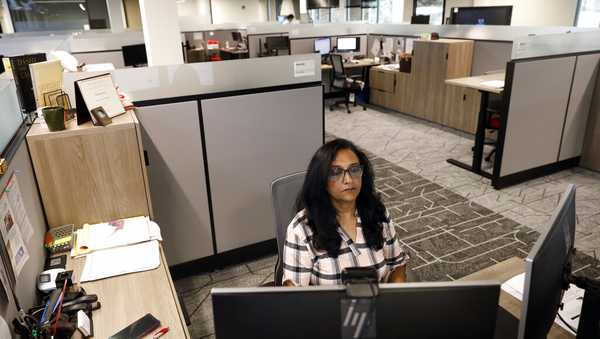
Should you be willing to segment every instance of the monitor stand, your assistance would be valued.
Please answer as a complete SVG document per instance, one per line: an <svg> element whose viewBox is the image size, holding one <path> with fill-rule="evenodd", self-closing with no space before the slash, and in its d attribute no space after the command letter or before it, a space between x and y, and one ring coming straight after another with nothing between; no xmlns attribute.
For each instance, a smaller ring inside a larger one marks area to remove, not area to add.
<svg viewBox="0 0 600 339"><path fill-rule="evenodd" d="M496 324L494 339L516 339L518 336L519 323L519 319L514 316L508 311L503 308L504 307L499 306L498 308Z"/></svg>

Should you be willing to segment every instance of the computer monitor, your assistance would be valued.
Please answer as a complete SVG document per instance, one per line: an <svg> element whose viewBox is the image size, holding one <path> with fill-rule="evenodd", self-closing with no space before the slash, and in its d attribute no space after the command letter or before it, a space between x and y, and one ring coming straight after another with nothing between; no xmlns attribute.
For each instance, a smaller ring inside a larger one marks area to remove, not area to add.
<svg viewBox="0 0 600 339"><path fill-rule="evenodd" d="M493 338L499 295L499 282L444 282L392 284L381 284L375 303L375 330L377 339L416 338ZM345 286L312 286L306 287L215 288L211 291L216 339L251 338L293 338L330 339L341 338L341 326L347 321L348 313L342 314L341 302L346 296ZM359 311L352 318L360 316Z"/></svg>
<svg viewBox="0 0 600 339"><path fill-rule="evenodd" d="M452 24L471 25L510 25L512 16L512 6L482 6L480 7L456 7L451 9L451 20Z"/></svg>
<svg viewBox="0 0 600 339"><path fill-rule="evenodd" d="M570 185L564 194L558 208L554 213L547 228L543 231L525 260L525 283L523 297L522 313L519 324L519 339L532 338L545 338L555 320L563 295L565 284L565 275L570 274L569 270L574 244L576 218L575 201L575 185Z"/></svg>
<svg viewBox="0 0 600 339"><path fill-rule="evenodd" d="M430 22L430 16L428 15L413 15L411 18L411 24L429 24Z"/></svg>
<svg viewBox="0 0 600 339"><path fill-rule="evenodd" d="M314 50L318 52L318 53L322 55L326 55L330 53L331 49L331 42L330 38L316 38L314 42Z"/></svg>
<svg viewBox="0 0 600 339"><path fill-rule="evenodd" d="M273 37L266 37L266 44L267 48L269 51L274 50L289 50L290 46L289 45L289 37L285 36L275 36Z"/></svg>
<svg viewBox="0 0 600 339"><path fill-rule="evenodd" d="M134 67L138 66L147 65L148 62L146 53L145 44L138 44L132 45L122 46L122 52L125 66L134 66Z"/></svg>
<svg viewBox="0 0 600 339"><path fill-rule="evenodd" d="M359 51L360 47L360 41L358 37L338 37L337 40L337 50L341 52L349 52L353 51L355 52Z"/></svg>
<svg viewBox="0 0 600 339"><path fill-rule="evenodd" d="M232 38L234 42L243 42L242 36L241 32L231 32Z"/></svg>

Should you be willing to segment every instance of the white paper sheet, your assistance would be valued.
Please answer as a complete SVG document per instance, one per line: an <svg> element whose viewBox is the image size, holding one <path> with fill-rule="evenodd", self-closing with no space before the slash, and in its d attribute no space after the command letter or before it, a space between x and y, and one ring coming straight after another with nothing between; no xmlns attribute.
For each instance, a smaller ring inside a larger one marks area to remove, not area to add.
<svg viewBox="0 0 600 339"><path fill-rule="evenodd" d="M17 223L15 215L9 203L8 196L5 191L0 198L0 231L2 232L2 236L7 247L7 250L13 267L15 278L19 276L23 267L29 258L29 254L24 242L20 231L20 227Z"/></svg>
<svg viewBox="0 0 600 339"><path fill-rule="evenodd" d="M564 304L563 310L559 310L559 314L574 328L577 329L579 320L579 314L581 313L582 299L585 291L581 289L572 284L571 284L569 289L565 292L562 300ZM502 290L521 301L522 301L523 296L525 273L522 273L512 278L501 285ZM557 316L554 322L569 332L575 335Z"/></svg>
<svg viewBox="0 0 600 339"><path fill-rule="evenodd" d="M5 189L5 193L8 197L9 203L15 215L16 222L20 228L21 233L25 242L27 244L33 235L33 228L27 215L27 212L24 205L20 188L16 174L13 174L9 181Z"/></svg>
<svg viewBox="0 0 600 339"><path fill-rule="evenodd" d="M80 281L83 282L96 280L131 273L145 271L157 268L160 264L160 253L158 241L155 240L138 244L96 251L87 255Z"/></svg>

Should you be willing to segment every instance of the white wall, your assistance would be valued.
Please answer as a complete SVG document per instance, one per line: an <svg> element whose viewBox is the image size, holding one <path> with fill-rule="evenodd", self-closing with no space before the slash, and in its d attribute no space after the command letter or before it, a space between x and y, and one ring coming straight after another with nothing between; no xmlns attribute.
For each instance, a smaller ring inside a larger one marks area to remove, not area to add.
<svg viewBox="0 0 600 339"><path fill-rule="evenodd" d="M181 22L190 22L198 24L211 24L210 9L210 0L185 0L181 2L177 2L177 12Z"/></svg>
<svg viewBox="0 0 600 339"><path fill-rule="evenodd" d="M265 1L257 0L212 0L212 6L213 22L214 24L225 23L245 23L262 22L267 21L267 9ZM242 6L246 6L243 10Z"/></svg>
<svg viewBox="0 0 600 339"><path fill-rule="evenodd" d="M473 6L497 6L512 5L513 9L511 25L516 26L573 26L577 7L577 0L473 0Z"/></svg>

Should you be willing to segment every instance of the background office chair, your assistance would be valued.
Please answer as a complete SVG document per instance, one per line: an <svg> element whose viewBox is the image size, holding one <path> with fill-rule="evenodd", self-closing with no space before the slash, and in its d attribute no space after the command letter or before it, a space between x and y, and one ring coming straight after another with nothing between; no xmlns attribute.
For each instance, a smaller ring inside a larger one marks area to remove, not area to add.
<svg viewBox="0 0 600 339"><path fill-rule="evenodd" d="M350 98L350 94L353 93L354 97L353 105L357 106L358 97L363 88L364 82L362 75L351 76L347 76L344 69L342 56L339 54L332 54L330 55L333 74L331 85L331 89L337 89L343 92L344 96L344 100L335 102L329 107L332 112L336 106L342 103L344 103L346 107L347 113L351 113L349 106ZM363 110L366 110L366 106L362 103Z"/></svg>
<svg viewBox="0 0 600 339"><path fill-rule="evenodd" d="M484 141L484 145L492 145L493 147L492 151L483 159L487 162L490 162L497 150L497 133L501 126L501 115L502 95L491 95L489 100L488 107L486 114L486 124L485 129L490 132L496 134L495 139L487 139Z"/></svg>
<svg viewBox="0 0 600 339"><path fill-rule="evenodd" d="M290 222L296 213L295 207L297 198L304 182L306 172L303 171L284 176L276 179L272 182L271 187L272 200L275 219L275 227L278 250L278 259L275 267L274 280L275 286L281 286L283 274L283 248L285 241L287 228Z"/></svg>

